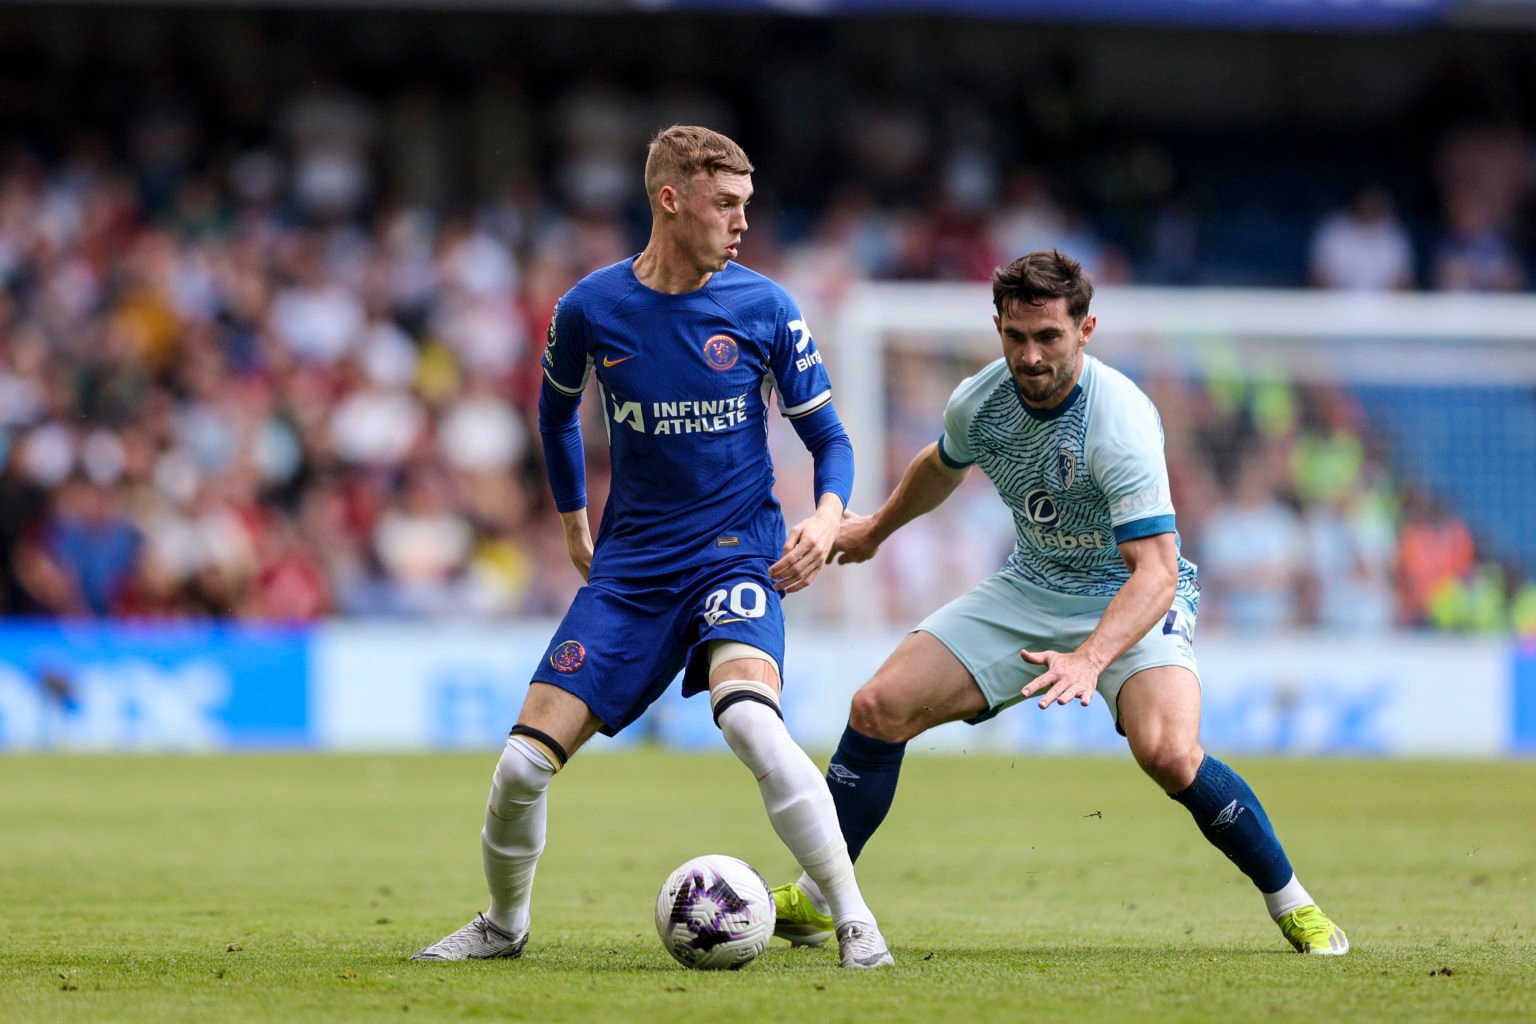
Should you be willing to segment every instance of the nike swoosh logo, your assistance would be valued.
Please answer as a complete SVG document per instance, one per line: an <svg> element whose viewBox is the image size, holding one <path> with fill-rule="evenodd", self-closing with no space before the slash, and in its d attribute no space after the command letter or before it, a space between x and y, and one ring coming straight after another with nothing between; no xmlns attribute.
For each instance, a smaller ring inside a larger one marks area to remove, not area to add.
<svg viewBox="0 0 1536 1024"><path fill-rule="evenodd" d="M629 355L618 359L614 359L605 356L603 360L603 366L606 368L612 367L635 357L634 355Z"/></svg>

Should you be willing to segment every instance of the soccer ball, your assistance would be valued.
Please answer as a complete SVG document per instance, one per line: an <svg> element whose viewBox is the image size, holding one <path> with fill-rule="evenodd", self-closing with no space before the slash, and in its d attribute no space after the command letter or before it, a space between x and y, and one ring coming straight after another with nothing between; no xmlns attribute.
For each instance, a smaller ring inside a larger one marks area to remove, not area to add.
<svg viewBox="0 0 1536 1024"><path fill-rule="evenodd" d="M739 969L752 961L767 948L774 932L775 906L766 881L751 865L734 857L714 854L695 857L673 871L661 888L656 905L656 927L664 947L684 967L708 970Z"/></svg>

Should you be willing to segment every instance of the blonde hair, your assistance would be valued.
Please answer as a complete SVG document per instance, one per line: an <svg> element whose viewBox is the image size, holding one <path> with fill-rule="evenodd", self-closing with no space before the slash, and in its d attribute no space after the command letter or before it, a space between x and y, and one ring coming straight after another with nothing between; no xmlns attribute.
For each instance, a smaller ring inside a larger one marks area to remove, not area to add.
<svg viewBox="0 0 1536 1024"><path fill-rule="evenodd" d="M690 187L694 176L700 172L715 173L750 174L754 167L741 147L727 136L700 126L674 125L660 131L649 143L644 175L645 190L653 206L661 187L669 184L685 193Z"/></svg>

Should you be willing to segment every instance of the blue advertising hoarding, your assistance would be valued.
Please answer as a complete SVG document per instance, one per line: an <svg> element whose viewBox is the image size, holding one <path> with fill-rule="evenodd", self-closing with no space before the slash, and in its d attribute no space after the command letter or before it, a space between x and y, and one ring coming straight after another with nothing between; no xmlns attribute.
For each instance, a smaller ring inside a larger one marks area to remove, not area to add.
<svg viewBox="0 0 1536 1024"><path fill-rule="evenodd" d="M125 625L37 623L0 625L0 749L171 750L307 746L311 741L308 707L310 685L309 654L312 634L306 630L204 625Z"/></svg>
<svg viewBox="0 0 1536 1024"><path fill-rule="evenodd" d="M526 623L456 627L390 623L335 623L302 630L213 625L0 624L0 750L226 750L304 748L327 750L489 750L499 745L516 716L553 623ZM1306 635L1247 638L1210 633L1198 641L1204 708L1202 736L1210 748L1233 754L1480 757L1536 754L1536 647L1498 638L1397 635L1359 639ZM791 731L808 750L830 750L840 735L853 691L879 664L901 636L795 628L786 655L783 710ZM1100 700L1090 706L1039 710L1027 702L976 728L952 723L924 736L922 752L1112 753L1124 748ZM683 700L675 688L617 740L597 739L591 750L617 750L648 740L679 750L724 750L704 699Z"/></svg>

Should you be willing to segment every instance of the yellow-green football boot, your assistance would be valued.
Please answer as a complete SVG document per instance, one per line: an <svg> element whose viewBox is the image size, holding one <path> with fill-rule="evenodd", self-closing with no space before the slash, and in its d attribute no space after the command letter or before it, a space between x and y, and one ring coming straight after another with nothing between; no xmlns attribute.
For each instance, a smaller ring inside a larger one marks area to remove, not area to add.
<svg viewBox="0 0 1536 1024"><path fill-rule="evenodd" d="M834 920L832 916L817 909L810 897L795 881L771 889L776 911L774 936L786 939L794 946L820 946L834 935Z"/></svg>
<svg viewBox="0 0 1536 1024"><path fill-rule="evenodd" d="M1299 953L1314 955L1341 956L1348 952L1349 946L1347 936L1314 904L1309 904L1281 916L1277 922L1284 936Z"/></svg>

